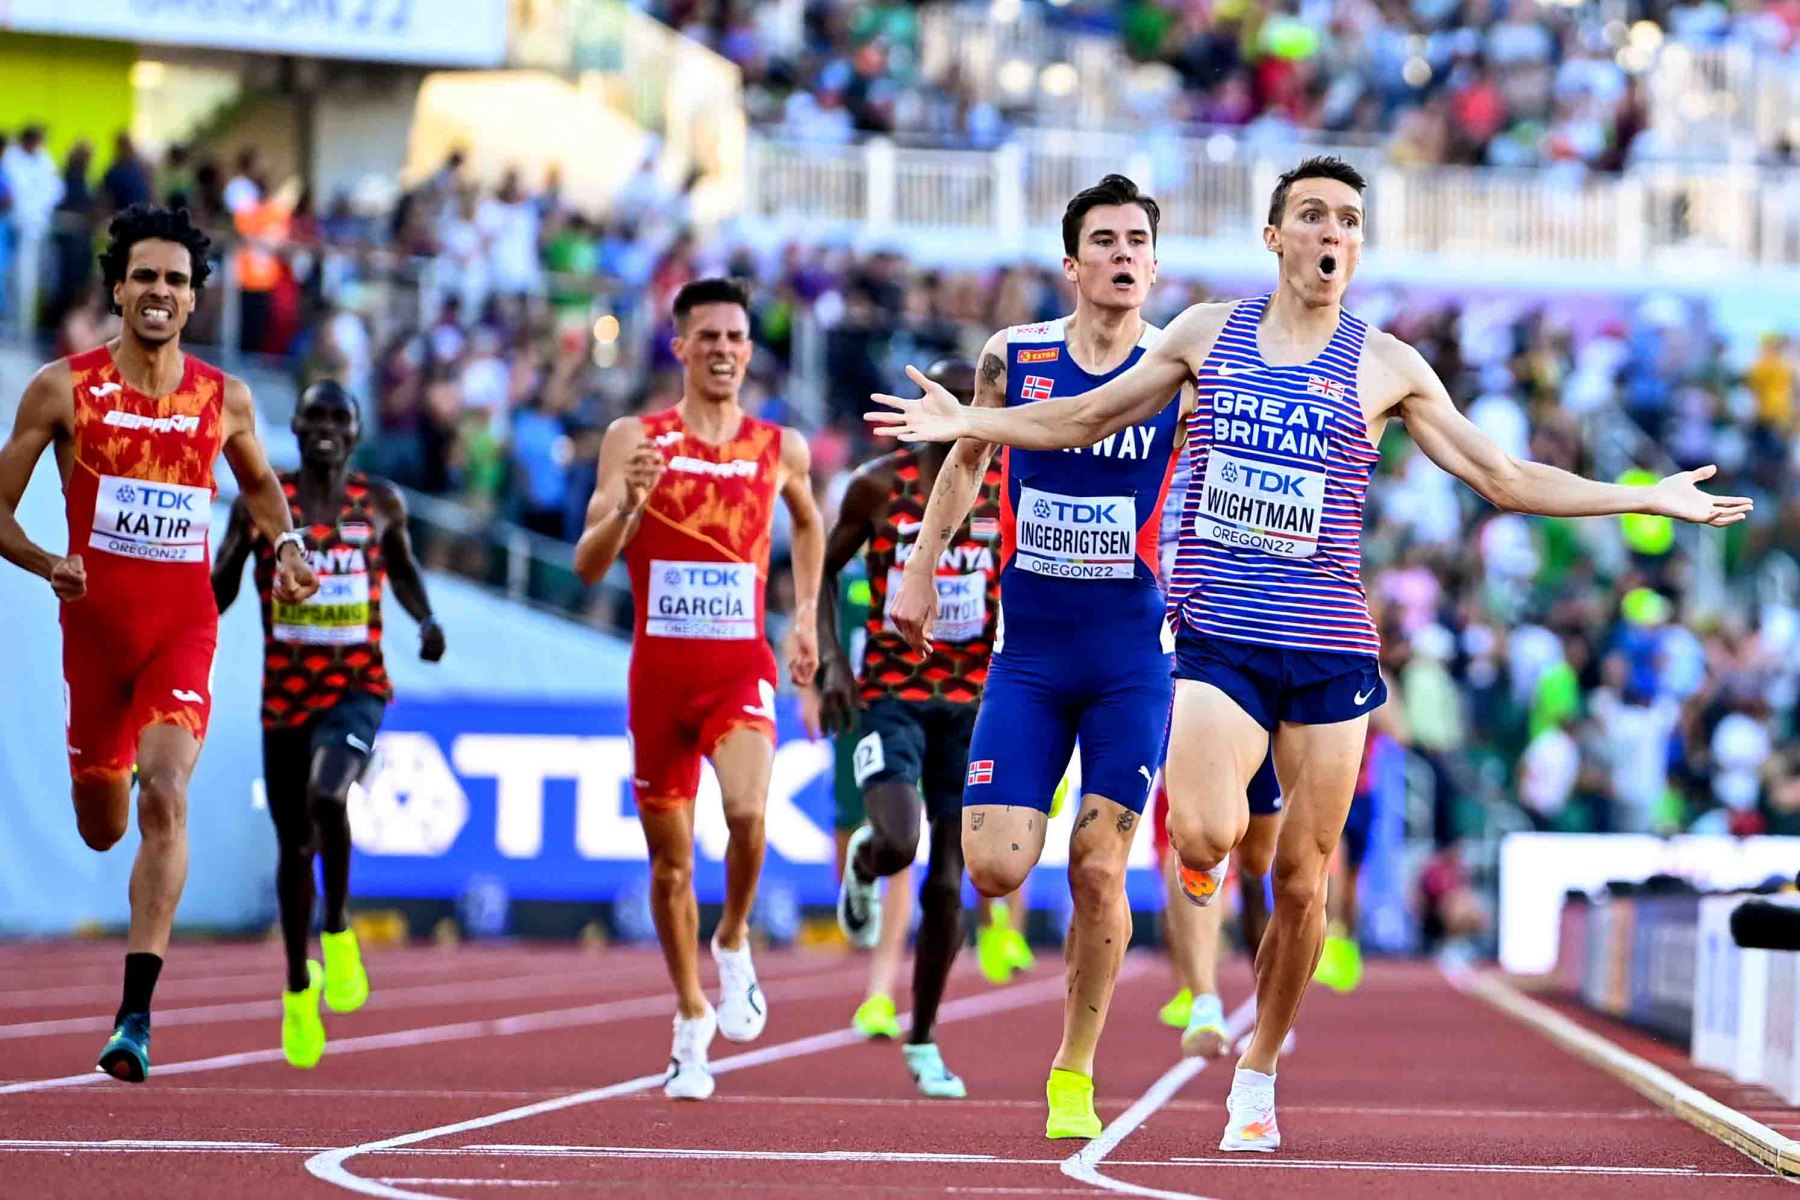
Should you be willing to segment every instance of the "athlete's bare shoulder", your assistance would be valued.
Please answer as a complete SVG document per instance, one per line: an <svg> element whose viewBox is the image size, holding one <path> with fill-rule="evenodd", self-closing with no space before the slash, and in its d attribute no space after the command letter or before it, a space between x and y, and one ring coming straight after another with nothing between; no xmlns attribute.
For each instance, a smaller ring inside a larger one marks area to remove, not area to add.
<svg viewBox="0 0 1800 1200"><path fill-rule="evenodd" d="M1239 301L1202 301L1190 306L1173 319L1163 330L1154 352L1183 362L1191 374L1198 374L1220 333Z"/></svg>
<svg viewBox="0 0 1800 1200"><path fill-rule="evenodd" d="M810 446L806 437L800 430L787 426L777 426L780 432L780 458L783 470L791 476L805 476L810 474L811 463Z"/></svg>
<svg viewBox="0 0 1800 1200"><path fill-rule="evenodd" d="M983 407L1004 407L1011 329L1001 329L992 334L983 346L978 362L974 404Z"/></svg>
<svg viewBox="0 0 1800 1200"><path fill-rule="evenodd" d="M254 432L256 427L254 400L248 383L239 377L226 373L222 373L223 408L227 437L239 432Z"/></svg>
<svg viewBox="0 0 1800 1200"><path fill-rule="evenodd" d="M18 427L32 427L45 430L57 436L71 434L74 427L74 380L70 360L64 357L42 365L29 382L22 397L16 420Z"/></svg>
<svg viewBox="0 0 1800 1200"><path fill-rule="evenodd" d="M1359 371L1358 390L1364 398L1364 407L1379 412L1388 411L1403 403L1409 396L1427 394L1442 389L1431 366L1414 346L1386 331L1370 326L1364 335L1363 350Z"/></svg>

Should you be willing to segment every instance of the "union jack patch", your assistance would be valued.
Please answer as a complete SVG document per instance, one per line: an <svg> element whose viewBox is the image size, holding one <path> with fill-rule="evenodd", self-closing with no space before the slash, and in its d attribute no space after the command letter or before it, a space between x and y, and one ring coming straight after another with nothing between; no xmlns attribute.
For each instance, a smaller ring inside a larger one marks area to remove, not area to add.
<svg viewBox="0 0 1800 1200"><path fill-rule="evenodd" d="M1309 393L1320 395L1332 399L1344 399L1347 395L1347 388L1345 384L1337 380L1315 375L1307 378L1307 389Z"/></svg>
<svg viewBox="0 0 1800 1200"><path fill-rule="evenodd" d="M1042 401L1051 398L1053 389L1053 380L1047 377L1032 375L1027 375L1023 381L1021 388L1021 396L1027 401Z"/></svg>
<svg viewBox="0 0 1800 1200"><path fill-rule="evenodd" d="M975 760L970 762L966 782L966 786L992 783L994 771L994 760Z"/></svg>

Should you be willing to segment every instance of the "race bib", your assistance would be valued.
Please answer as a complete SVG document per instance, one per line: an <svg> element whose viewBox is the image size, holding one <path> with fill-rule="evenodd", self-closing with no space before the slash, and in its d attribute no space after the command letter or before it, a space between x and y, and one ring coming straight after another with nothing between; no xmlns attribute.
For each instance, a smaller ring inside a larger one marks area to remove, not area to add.
<svg viewBox="0 0 1800 1200"><path fill-rule="evenodd" d="M365 572L336 575L319 574L319 590L306 600L296 604L276 600L273 605L273 629L276 640L295 644L339 646L360 644L369 641L370 603L369 578Z"/></svg>
<svg viewBox="0 0 1800 1200"><path fill-rule="evenodd" d="M987 617L987 579L984 572L934 576L937 598L936 611L931 633L934 640L950 642L966 642L980 637L985 630ZM889 570L886 596L890 604L900 593L904 568L893 567ZM898 628L889 614L884 621L884 627L891 632Z"/></svg>
<svg viewBox="0 0 1800 1200"><path fill-rule="evenodd" d="M758 638L756 596L759 583L753 563L651 561L646 631L649 636L721 640L744 640Z"/></svg>
<svg viewBox="0 0 1800 1200"><path fill-rule="evenodd" d="M1201 537L1229 546L1251 549L1286 558L1308 558L1315 554L1320 536L1326 475L1323 471L1291 466L1272 466L1235 457L1214 447L1210 452L1194 529Z"/></svg>
<svg viewBox="0 0 1800 1200"><path fill-rule="evenodd" d="M94 519L88 547L129 558L170 563L205 563L211 512L211 493L208 488L107 476L98 480Z"/></svg>
<svg viewBox="0 0 1800 1200"><path fill-rule="evenodd" d="M1041 575L1077 580L1134 578L1135 572L1135 546L1137 527L1134 498L1127 496L1068 497L1023 486L1018 509L1016 559L1017 568Z"/></svg>

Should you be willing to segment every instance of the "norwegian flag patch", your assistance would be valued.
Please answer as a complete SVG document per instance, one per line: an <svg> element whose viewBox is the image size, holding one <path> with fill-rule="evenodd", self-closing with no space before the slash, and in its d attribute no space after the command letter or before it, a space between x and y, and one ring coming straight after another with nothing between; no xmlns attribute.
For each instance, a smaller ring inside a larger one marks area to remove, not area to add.
<svg viewBox="0 0 1800 1200"><path fill-rule="evenodd" d="M1027 375L1021 385L1021 396L1027 401L1042 401L1052 398L1053 380L1047 377L1032 375Z"/></svg>
<svg viewBox="0 0 1800 1200"><path fill-rule="evenodd" d="M994 760L975 760L970 762L966 782L966 786L992 783L994 768Z"/></svg>
<svg viewBox="0 0 1800 1200"><path fill-rule="evenodd" d="M1347 388L1345 384L1337 380L1315 375L1307 378L1307 389L1309 393L1323 396L1330 399L1344 399L1347 395Z"/></svg>

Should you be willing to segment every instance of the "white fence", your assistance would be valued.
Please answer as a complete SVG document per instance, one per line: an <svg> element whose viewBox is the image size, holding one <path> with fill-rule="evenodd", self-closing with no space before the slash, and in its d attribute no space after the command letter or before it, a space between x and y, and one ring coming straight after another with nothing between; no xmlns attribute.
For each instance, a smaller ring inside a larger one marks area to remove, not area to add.
<svg viewBox="0 0 1800 1200"><path fill-rule="evenodd" d="M1255 150L1217 139L1138 139L1098 133L1037 132L992 151L903 148L881 138L852 146L821 147L758 137L749 142L744 215L802 233L834 227L879 235L971 235L970 254L1004 255L1038 243L1056 226L1069 196L1113 170L1128 174L1162 203L1164 256L1181 245L1256 239L1277 174L1312 147ZM1649 166L1625 174L1574 180L1554 172L1484 168L1404 169L1381 165L1375 150L1344 151L1370 175L1368 243L1386 254L1475 257L1491 262L1593 265L1715 275L1751 267L1800 268L1800 169Z"/></svg>
<svg viewBox="0 0 1800 1200"><path fill-rule="evenodd" d="M1651 125L1666 152L1677 157L1753 162L1783 142L1800 148L1800 55L1780 55L1759 51L1743 43L1699 48L1672 42L1663 46L1653 69L1644 76L1649 95Z"/></svg>

